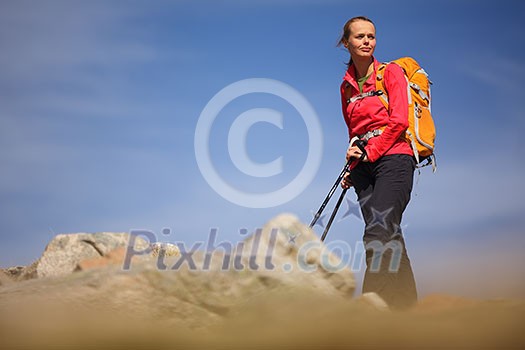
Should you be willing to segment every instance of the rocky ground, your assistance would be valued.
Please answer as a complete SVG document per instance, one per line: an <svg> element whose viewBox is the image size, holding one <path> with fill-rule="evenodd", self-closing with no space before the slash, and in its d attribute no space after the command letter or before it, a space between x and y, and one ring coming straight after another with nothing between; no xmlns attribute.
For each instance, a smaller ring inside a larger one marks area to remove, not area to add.
<svg viewBox="0 0 525 350"><path fill-rule="evenodd" d="M136 239L132 247L127 247L130 238L128 234L111 233L59 235L49 243L41 257L29 267L16 267L0 271L0 348L36 348L40 349L75 348L160 348L232 349L261 348L404 348L525 348L525 335L522 329L525 319L525 302L521 300L480 300L433 294L421 300L416 307L406 311L390 311L378 296L371 294L353 299L355 285L352 272L345 268L329 268L338 265L338 258L323 251L323 246L309 228L290 215L281 215L268 223L263 230L246 239L228 254L220 250L210 254L196 252L190 256L169 245L151 245L143 239ZM131 252L141 252L128 261L129 269L124 269Z"/></svg>

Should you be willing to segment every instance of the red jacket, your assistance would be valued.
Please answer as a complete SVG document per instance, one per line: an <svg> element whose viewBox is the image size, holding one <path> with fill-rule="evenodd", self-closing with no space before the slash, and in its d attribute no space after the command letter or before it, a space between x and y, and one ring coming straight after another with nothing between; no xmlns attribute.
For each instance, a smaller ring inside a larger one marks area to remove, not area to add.
<svg viewBox="0 0 525 350"><path fill-rule="evenodd" d="M384 71L384 86L388 93L389 110L386 109L378 96L367 97L350 103L345 96L345 88L351 89L351 98L360 94L355 75L355 69L353 65L349 66L341 86L342 109L344 118L347 125L350 139L354 137L376 129L383 129L383 133L370 139L366 148L368 158L370 162L374 162L384 155L399 154L414 155L408 142L404 140L403 136L408 127L408 111L407 82L401 67L395 64L388 64ZM363 86L363 93L376 90L376 72L380 63L374 59L374 71Z"/></svg>

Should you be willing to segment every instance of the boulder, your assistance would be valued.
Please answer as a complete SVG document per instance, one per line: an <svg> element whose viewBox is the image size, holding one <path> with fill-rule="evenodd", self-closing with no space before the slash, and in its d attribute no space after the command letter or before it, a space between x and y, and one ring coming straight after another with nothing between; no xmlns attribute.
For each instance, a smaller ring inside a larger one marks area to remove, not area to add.
<svg viewBox="0 0 525 350"><path fill-rule="evenodd" d="M390 309L388 305L377 293L373 292L366 292L368 293L363 293L357 300L362 303L366 305L370 306L377 310L382 311L389 311Z"/></svg>
<svg viewBox="0 0 525 350"><path fill-rule="evenodd" d="M0 286L3 286L11 283L12 281L12 279L2 270L0 270Z"/></svg>
<svg viewBox="0 0 525 350"><path fill-rule="evenodd" d="M353 274L340 258L329 251L310 227L301 222L294 216L290 214L281 214L268 222L263 229L258 231L241 243L243 262L248 268L258 269L263 273L291 284L305 284L329 294L339 294L343 296L352 296L355 288L355 282Z"/></svg>
<svg viewBox="0 0 525 350"><path fill-rule="evenodd" d="M127 252L127 246L120 246L104 255L83 260L78 263L74 271L88 270L94 268L103 268L111 265L124 266ZM145 256L140 257L141 261L150 256L154 258L173 257L180 256L180 249L175 245L170 243L160 242L154 242L149 245L150 249ZM139 246L134 249L138 251L145 249L144 244L139 244ZM132 259L136 260L140 258L134 255Z"/></svg>
<svg viewBox="0 0 525 350"><path fill-rule="evenodd" d="M169 243L165 242L155 242L151 244L151 254L153 257L157 257L162 254L167 257L178 256L180 256L180 249L174 244Z"/></svg>
<svg viewBox="0 0 525 350"><path fill-rule="evenodd" d="M10 277L11 280L17 280L24 272L26 268L25 266L13 266L15 267L10 267L2 270L3 273L9 277Z"/></svg>
<svg viewBox="0 0 525 350"><path fill-rule="evenodd" d="M520 326L525 310L525 303L519 300L474 302L462 298L446 296L428 296L413 309L401 312L389 311L383 300L374 293L366 293L357 299L350 297L355 286L352 274L337 257L330 253L309 228L291 215L280 215L245 240L236 244L226 242L212 251L184 252L172 255L167 252L136 256L129 269L125 270L113 261L120 261L125 253L123 247L110 249L112 238L96 239L89 235L96 246L94 257L79 262L79 271L69 273L74 263L53 278L37 278L3 286L7 274L37 273L40 261L25 268L15 268L4 274L0 270L0 348L48 349L105 348L197 348L201 349L288 348L429 348L463 348L467 345L473 348L523 348L525 338ZM65 239L58 236L57 241L47 247L43 260L67 255L61 250L74 249L82 253L87 243L78 243L79 237L72 237L60 248Z"/></svg>
<svg viewBox="0 0 525 350"><path fill-rule="evenodd" d="M340 261L326 250L313 231L292 215L280 215L242 242L238 243L231 252L218 251L208 252L179 252L171 256L167 254L150 255L132 262L130 270L124 270L121 265L111 263L111 259L121 260L125 251L121 248L111 251L110 247L128 243L125 236L99 235L59 235L49 244L36 267L38 277L56 276L52 279L39 278L17 286L10 291L17 301L16 305L43 305L53 303L51 310L57 310L56 303L72 310L85 308L92 312L104 313L113 310L124 317L158 320L192 328L204 328L219 321L225 317L233 317L244 304L255 298L263 298L267 295L316 296L346 302L351 301L355 283L351 272L346 266L333 269ZM0 313L8 299L8 292L0 293Z"/></svg>
<svg viewBox="0 0 525 350"><path fill-rule="evenodd" d="M66 275L71 273L77 269L79 263L85 260L104 257L110 252L118 248L127 246L130 238L129 233L117 233L101 232L92 234L88 233L66 234L60 234L54 237L53 239L47 246L41 257L33 264L34 266L27 268L23 275L25 279L34 278L53 277ZM135 250L142 250L147 248L149 243L138 236L135 242Z"/></svg>
<svg viewBox="0 0 525 350"><path fill-rule="evenodd" d="M122 266L125 259L127 248L123 246L121 246L109 252L103 256L100 256L93 258L83 260L78 263L75 269L75 271L89 270L95 268L103 268L107 267L111 265L118 265Z"/></svg>

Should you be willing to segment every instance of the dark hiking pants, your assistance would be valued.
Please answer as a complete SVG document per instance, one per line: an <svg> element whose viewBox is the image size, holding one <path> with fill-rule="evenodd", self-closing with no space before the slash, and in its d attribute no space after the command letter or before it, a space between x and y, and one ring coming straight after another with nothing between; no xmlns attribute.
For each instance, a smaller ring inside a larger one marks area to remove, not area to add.
<svg viewBox="0 0 525 350"><path fill-rule="evenodd" d="M402 309L410 306L417 301L417 293L413 273L400 226L403 213L410 199L413 182L413 175L415 167L415 160L410 155L397 154L384 156L374 163L361 162L351 171L351 179L357 194L365 224L365 232L363 238L366 251L366 262L367 266L363 283L363 293L370 292L375 292L380 296L394 309Z"/></svg>

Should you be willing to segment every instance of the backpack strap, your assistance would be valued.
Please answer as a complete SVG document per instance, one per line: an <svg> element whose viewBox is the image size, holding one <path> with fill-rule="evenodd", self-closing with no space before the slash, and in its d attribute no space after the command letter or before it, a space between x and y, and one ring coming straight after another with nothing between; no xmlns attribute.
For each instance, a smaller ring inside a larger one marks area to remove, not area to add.
<svg viewBox="0 0 525 350"><path fill-rule="evenodd" d="M384 84L384 72L386 69L387 65L392 62L384 62L379 65L376 72L376 90L379 94L380 99L388 112L389 109L388 94ZM412 149L417 164L421 163L420 162L419 153L417 149L416 140L414 135L407 129L405 133L405 138L410 145ZM412 104L411 91L410 92L411 86L405 73L405 78L407 82L407 88L408 104L411 105ZM418 90L421 91L421 90L418 86Z"/></svg>
<svg viewBox="0 0 525 350"><path fill-rule="evenodd" d="M389 107L388 100L388 94L384 84L384 72L388 64L397 64L405 72L404 68L394 61L395 62L387 62L381 63L377 69L376 74L376 90L382 92L381 100L387 109L387 111ZM404 75L407 83L407 93L409 105L412 103L411 93L410 89L413 88L420 93L420 96L424 99L430 100L430 96L427 96L418 85L409 81L407 75L406 77L406 71ZM428 76L425 71L421 68L420 70L426 75Z"/></svg>
<svg viewBox="0 0 525 350"><path fill-rule="evenodd" d="M384 85L384 71L386 67L390 62L384 62L386 63L381 63L378 67L376 71L376 90L377 92L381 92L380 97L380 99L384 105L387 110L389 109L388 95Z"/></svg>
<svg viewBox="0 0 525 350"><path fill-rule="evenodd" d="M382 96L384 92L380 91L368 91L370 92L365 92L355 96L346 101L348 102L346 103L352 103L356 101L367 97L376 96Z"/></svg>

